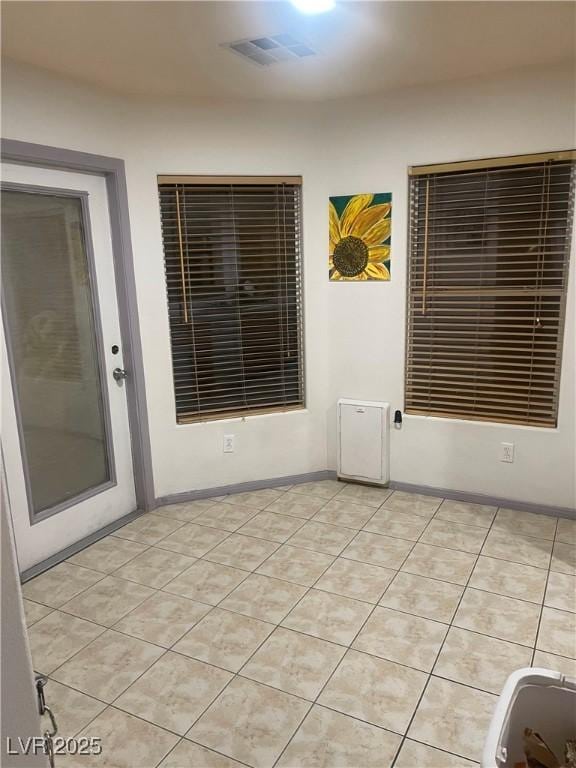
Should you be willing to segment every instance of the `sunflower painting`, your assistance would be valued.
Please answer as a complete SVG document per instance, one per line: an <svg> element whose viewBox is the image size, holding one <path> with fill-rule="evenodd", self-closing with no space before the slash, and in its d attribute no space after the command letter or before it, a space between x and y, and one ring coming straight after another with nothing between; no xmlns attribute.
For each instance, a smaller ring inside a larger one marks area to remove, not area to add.
<svg viewBox="0 0 576 768"><path fill-rule="evenodd" d="M390 281L390 247L392 194L390 193L330 197L329 206L329 229L330 241L329 264L329 277L331 281Z"/></svg>

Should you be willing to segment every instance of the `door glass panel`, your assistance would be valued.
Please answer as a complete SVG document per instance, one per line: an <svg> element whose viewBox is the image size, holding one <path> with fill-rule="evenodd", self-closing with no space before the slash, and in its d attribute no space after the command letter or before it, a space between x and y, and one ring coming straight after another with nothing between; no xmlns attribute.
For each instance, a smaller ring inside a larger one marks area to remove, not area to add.
<svg viewBox="0 0 576 768"><path fill-rule="evenodd" d="M24 465L34 514L47 511L111 480L111 470L93 302L91 277L86 249L82 205L80 198L11 191L3 191L2 199L2 278L7 340L10 348L20 424Z"/></svg>

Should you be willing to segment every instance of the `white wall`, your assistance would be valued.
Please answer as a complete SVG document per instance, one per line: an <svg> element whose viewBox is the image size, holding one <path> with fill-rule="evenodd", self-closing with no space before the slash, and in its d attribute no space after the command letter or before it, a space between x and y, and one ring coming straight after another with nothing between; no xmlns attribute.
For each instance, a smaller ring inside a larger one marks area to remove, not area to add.
<svg viewBox="0 0 576 768"><path fill-rule="evenodd" d="M307 410L249 417L245 420L175 426L161 238L156 183L156 173L302 174L304 178L304 254L322 253L325 232L313 223L324 219L322 197L314 193L315 177L311 127L304 115L262 106L191 112L176 108L152 111L142 106L134 116L138 125L138 154L127 151L128 192L134 224L133 237L142 310L141 314L147 381L151 403L151 428L158 495L245 481L304 473L326 468L325 383L327 354L323 329L326 312L322 290L325 276L323 259L305 258L305 295ZM222 454L223 433L236 434L235 454ZM154 313L146 312L146 305L159 308Z"/></svg>
<svg viewBox="0 0 576 768"><path fill-rule="evenodd" d="M332 157L326 157L324 175L326 193L334 195L367 192L393 192L392 279L389 284L333 283L328 285L328 326L330 330L329 465L335 466L334 404L339 396L389 400L393 409L403 409L407 231L407 166L571 148L575 146L574 72L558 69L539 72L510 73L494 79L462 81L429 88L409 89L374 100L365 99L326 107L327 145ZM396 481L485 494L516 500L569 507L575 507L574 276L573 267L567 317L558 429L530 428L436 418L405 416L402 429L391 434L391 478ZM500 441L516 443L515 463L508 465L497 460Z"/></svg>
<svg viewBox="0 0 576 768"><path fill-rule="evenodd" d="M324 197L315 191L318 177L313 143L314 125L307 117L309 109L258 104L244 104L194 108L126 100L14 65L4 69L3 110L3 136L119 157L125 159L148 401L156 495L161 496L189 490L322 470L327 468L325 380L327 357L325 329L325 230L317 224L325 219ZM177 426L175 419L163 259L156 175L166 173L304 175L304 210L305 292L307 407L302 411L250 417L244 420ZM236 453L222 454L223 433L236 433Z"/></svg>
<svg viewBox="0 0 576 768"><path fill-rule="evenodd" d="M14 65L5 68L3 136L122 157L126 165L157 495L335 467L335 401L341 396L389 400L394 408L402 408L406 245L407 165L566 148L574 145L573 80L570 72L555 70L510 74L497 78L413 89L352 101L300 106L244 103L208 107L146 103L110 95ZM156 175L167 173L302 174L304 178L304 223L307 409L302 412L254 417L242 421L181 426L175 425ZM559 430L547 430L410 417L392 440L392 479L398 481L436 486L562 506L574 506L574 319L572 296L566 341ZM330 284L327 279L327 196L365 192L393 192L392 282L384 284ZM497 461L498 443L503 440L516 442L516 462L510 466ZM237 434L236 454L222 455L222 434Z"/></svg>

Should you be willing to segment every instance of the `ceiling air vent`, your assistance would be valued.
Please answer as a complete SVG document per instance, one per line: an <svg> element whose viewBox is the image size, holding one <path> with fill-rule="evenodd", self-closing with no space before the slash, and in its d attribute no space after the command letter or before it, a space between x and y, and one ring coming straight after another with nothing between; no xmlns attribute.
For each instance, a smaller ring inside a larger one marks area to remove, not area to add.
<svg viewBox="0 0 576 768"><path fill-rule="evenodd" d="M241 56L261 66L268 66L279 63L317 55L317 52L304 43L287 34L280 34L272 36L241 40L223 44L224 47Z"/></svg>

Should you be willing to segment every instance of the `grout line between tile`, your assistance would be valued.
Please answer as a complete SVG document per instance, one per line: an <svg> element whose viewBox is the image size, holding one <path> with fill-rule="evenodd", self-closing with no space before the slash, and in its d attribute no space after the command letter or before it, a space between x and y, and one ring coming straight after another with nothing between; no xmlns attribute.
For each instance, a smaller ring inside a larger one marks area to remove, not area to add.
<svg viewBox="0 0 576 768"><path fill-rule="evenodd" d="M476 766L480 766L479 762L469 759L471 758L464 758L456 753L450 751L443 748L437 747L432 747L428 744L412 737L406 740L408 740L433 749L448 755L462 759L467 760L471 765ZM416 768L425 768L420 766L419 766ZM398 755L394 758L397 759Z"/></svg>
<svg viewBox="0 0 576 768"><path fill-rule="evenodd" d="M260 649L265 642L271 637L275 630L279 628L281 623L289 614L301 601L310 591L313 586L306 588L306 590L296 603L292 607L280 621L274 625L276 627L272 631L257 647L248 657L240 669L239 672L233 673L233 677L231 679L218 695L218 699L234 679L238 678L243 679L249 679L239 674L243 667L247 665L249 662ZM302 700L309 704L309 706L306 712L298 724L295 730L290 739L290 742L295 733L297 733L301 725L304 721L311 709L314 703L306 699L297 696L296 698L302 698ZM214 702L211 702L209 706L205 708L199 717L194 721L190 727L187 732L188 733L201 718L205 714L208 709ZM314 583L315 584L324 574L333 563L330 563ZM257 685L263 685L265 684L255 681L250 681ZM276 690L280 690L274 688L271 686L265 686ZM260 567L265 563L263 563L258 567ZM273 552L269 557L272 557ZM295 695L293 694L286 694L289 695ZM217 699L213 700L216 701Z"/></svg>
<svg viewBox="0 0 576 768"><path fill-rule="evenodd" d="M101 700L94 696L90 697L93 698L109 707L116 708L112 706L115 701L126 691L139 680L142 676L148 672L151 667L157 662L161 660L172 647L172 645L170 649L167 649L161 646L157 646L156 645L152 643L150 644L155 645L155 647L162 648L163 652L162 654L139 675L120 693L114 698L113 702L105 702ZM199 716L190 726L187 730L187 732L192 728L194 724L198 721L212 704L223 692L228 686L238 675L235 673L230 673L232 676L228 682L224 687L202 712ZM89 645L94 641L90 641L90 643L87 643L84 647L73 654L60 665L50 673L49 677L61 667L65 664L67 663L79 653L89 647ZM251 575L251 572L247 572L246 577L243 581L239 584L224 597L218 602L221 602L233 591ZM145 549L138 553L133 557L137 557L139 555L144 553L144 552L149 550L154 545L149 545ZM113 629L109 627L104 627L100 624L96 624L96 622L89 622L95 624L97 625L95 626L103 627L104 630L104 631L100 636L106 631L111 630ZM218 607L219 603L218 604L210 606L211 610L209 610L205 616L201 618L204 618L211 613L214 608ZM165 730L176 735L181 740L182 736L173 732L168 729L164 728L163 730ZM95 720L98 715L97 716L87 723L84 727L85 728L89 726L91 722ZM103 578L108 575L111 575L114 571L111 572L106 574L104 574ZM255 653L262 646L262 642L254 652ZM78 689L79 693L83 693L85 695L90 695L85 693L85 692ZM142 720L145 722L151 722L149 721L148 721L143 718L137 718ZM227 532L230 534L223 541L227 539L230 536L232 532ZM129 558L131 559L122 564L124 565L132 559L135 559L133 558ZM304 718L302 720L299 724L296 730L300 727L300 725ZM163 590L160 590L156 589L155 592L160 592ZM123 618L133 611L129 611ZM130 635L125 635L131 637L134 639L140 639L138 638L134 638ZM162 727L160 726L155 725L157 724L152 723L156 727ZM73 686L67 686L75 690L78 690L73 688L71 687ZM277 624L274 626L276 627L279 625ZM175 641L174 645L178 641ZM228 672L230 671L228 670L224 670ZM131 715L136 717L138 717L135 715ZM163 757L161 760L165 759ZM145 642L149 642L147 641L142 641ZM119 568L121 567L123 566L119 566ZM86 588L89 589L90 587ZM218 542L221 543L223 542ZM219 545L214 545L217 546ZM196 601L199 602L201 601ZM195 622L198 623L200 622ZM123 634L125 633L120 633ZM205 663L207 662L202 662ZM214 666L216 665L211 665ZM55 681L58 682L60 681ZM59 683L62 684L64 683ZM122 711L124 710L119 710Z"/></svg>
<svg viewBox="0 0 576 768"><path fill-rule="evenodd" d="M95 569L87 569L102 576L101 579L86 587L81 590L72 597L64 601L61 605L56 608L40 602L37 600L32 601L51 609L52 611L57 610L61 610L62 607L73 599L85 593L86 591L102 581L105 578L111 574L107 573L104 573L100 571L96 571ZM39 578L46 573L49 573L52 569L47 570L35 578ZM62 561L73 565L76 567L85 567L83 566L78 566L73 563L69 563L69 561ZM23 599L32 600L23 594L22 594ZM33 579L27 583L31 583L35 580Z"/></svg>
<svg viewBox="0 0 576 768"><path fill-rule="evenodd" d="M82 619L85 621L90 621L88 622L94 624L97 626L102 627L105 631L110 630L114 631L127 637L132 637L130 638L138 640L141 642L145 642L155 646L156 647L161 648L164 652L163 656L168 650L171 650L173 645L177 642L180 638L174 642L170 648L166 648L165 646L161 646L157 644L141 638L136 637L120 630L115 629L114 627L117 623L125 618L142 605L142 603L146 601L146 600L154 595L151 594L146 597L139 605L131 609L120 618L110 627L105 625L99 624L97 622L86 619ZM49 674L51 675L72 659L79 653L87 648L93 641L93 639L92 641L86 645L81 649L80 649L73 654L60 665ZM218 607L219 603L215 605L206 603L203 602L198 600L194 600L191 598L186 598L187 597L180 595L176 595L195 602L196 602L209 606L211 610L210 610L201 618L205 618L209 613L211 613L213 608ZM224 597L222 599L220 602L226 598L234 589L245 581L251 574L251 572L246 572L246 577L233 589ZM149 666L146 670L133 681L130 684L122 693L126 690L140 678L150 667ZM153 592L157 593L165 591L164 588L158 589L150 587L153 591ZM142 554L152 548L152 545L149 545L146 550L144 550L137 554ZM67 611L61 611L67 615L73 615L66 612ZM159 661L162 656L161 656L152 663L156 663L156 661ZM110 572L109 574L105 574L105 576L109 575L113 575ZM196 562L201 559L202 558L198 558L197 557ZM167 594L173 594L175 593L171 593L167 592ZM172 579L168 584L172 581L174 581L174 579ZM115 701L118 697L117 697L113 700ZM197 622L192 626L195 626ZM75 617L78 618L83 618L81 617ZM131 582L129 583L133 583L135 582ZM218 542L221 543L223 542ZM214 545L217 546L219 545ZM123 566L118 566L121 567ZM177 578L179 577L174 577ZM98 583L100 582L95 582ZM93 586L95 585L90 585ZM59 610L61 609L56 609ZM103 634L105 633L100 633ZM120 693L119 696L121 695Z"/></svg>
<svg viewBox="0 0 576 768"><path fill-rule="evenodd" d="M447 639L450 630L454 625L453 623L462 602L480 556L481 552L476 555L475 561L458 602L449 625L449 628L439 648L432 668L428 674L428 677L403 736L396 755L392 763L392 768L394 767L403 746L408 736L408 734L424 697L430 681L434 675L434 671ZM495 516L486 535L485 541L489 533L496 518ZM458 755L469 760L468 756ZM467 687L473 688L471 685Z"/></svg>
<svg viewBox="0 0 576 768"><path fill-rule="evenodd" d="M226 566L231 567L247 572L245 578L229 592L215 605L203 603L200 601L193 598L186 597L185 599L191 600L194 602L201 603L208 606L209 608L208 612L198 621L194 623L192 627L179 638L173 642L170 647L161 646L156 643L146 640L142 640L142 638L134 638L134 636L116 629L113 627L106 627L96 622L84 619L84 620L101 627L106 631L114 631L132 638L141 640L142 642L146 642L154 646L163 651L163 653L150 665L126 688L116 697L112 703L104 702L90 694L86 694L84 691L78 691L84 695L88 695L93 699L103 704L107 707L111 707L123 711L118 706L114 706L114 702L127 690L139 680L143 675L147 673L154 664L158 661L160 661L168 651L184 656L186 658L191 658L202 663L208 664L210 666L220 669L225 669L214 664L210 664L202 659L196 659L185 654L179 654L179 652L173 650L175 644L193 628L214 611L215 608L239 615L245 615L227 608L220 608L220 604L253 574L266 563L266 561L276 553L280 547L285 545L292 546L296 546L290 543L290 539L299 531L295 531L285 542L272 542L279 545L274 551L259 564L256 568L249 571L243 568L239 568L236 566ZM406 555L397 569L390 569L389 567L372 563L371 565L376 565L376 567L388 568L388 570L396 570L396 573L389 584L380 596L378 603L369 603L357 598L350 598L371 606L371 610L370 612L356 633L350 644L346 645L341 643L334 643L334 641L327 641L345 648L346 650L342 657L320 690L314 701L311 701L295 694L284 692L288 695L294 696L310 704L310 706L286 745L275 761L275 765L279 761L286 750L299 730L302 723L309 714L313 706L321 706L335 712L340 712L337 710L332 710L331 707L318 703L319 698L339 668L344 659L346 658L351 647L372 616L377 607L381 607L380 602L388 589L389 589L396 579L401 570L417 543L419 543L421 538L429 527L430 523L435 517L444 502L444 499L439 505L432 517L428 519L428 522L423 530L422 534L419 536L417 541L402 539L402 540L410 542L411 546ZM271 632L256 648L245 661L241 668L236 672L232 672L229 670L223 670L231 674L231 678L224 687L210 703L204 708L202 712L191 725L190 728L197 722L214 703L225 690L232 681L237 678L250 680L241 674L242 670L259 650L262 646L274 633L281 625L281 624L290 613L297 608L300 603L312 589L316 588L316 585L329 568L340 558L350 560L354 562L366 562L359 560L352 560L352 558L347 558L342 555L347 546L356 540L356 539L361 532L365 531L366 525L368 525L375 515L381 508L385 508L386 499L379 507L375 508L370 518L362 529L351 529L346 526L334 526L340 528L345 528L348 530L354 530L355 532L350 542L341 549L338 555L329 555L332 559L329 564L316 579L311 586L300 585L306 590L286 615L277 623L257 618L256 620L269 624L273 628ZM465 585L458 585L462 590L462 594L459 599L457 606L453 613L452 620L448 623L444 622L440 622L449 628L444 639L441 644L437 653L435 661L431 671L428 673L417 670L427 675L427 679L425 685L414 710L404 734L400 734L401 740L392 765L394 765L403 746L408 737L408 732L417 713L422 700L424 696L431 678L434 676L440 678L440 675L434 675L434 671L437 665L438 660L445 644L448 633L451 627L456 625L453 624L457 611L468 588L473 574L484 546L484 543L479 553L467 553L475 556L474 565L471 570L470 575L467 580ZM145 549L135 555L117 568L109 572L105 573L97 571L95 572L102 574L102 579L108 576L116 574L118 570L130 562L135 558L154 548L162 549L162 547L158 547L158 545L161 541L146 545L144 542L137 542L145 545ZM344 484L342 489L340 489L331 499L323 499L324 503L312 518L296 518L303 521L302 524L298 530L300 530L306 523L314 520L314 516L318 514L327 504L341 494L347 486ZM225 531L228 535L220 542L203 554L200 558L196 558L196 562L199 560L204 560L207 562L211 562L206 557L211 551L229 538L234 533L239 533L239 528L235 531ZM542 614L545 595L545 591L540 604L540 614L538 626L538 630L533 646L527 646L532 648L532 662L536 651L536 647ZM185 738L189 741L193 741L193 739L188 739L185 735L184 737L162 726L159 726L152 722L151 724L177 736L179 739L178 744L182 738ZM160 588L150 587L148 588L153 590L153 594L162 593L167 585L171 583L174 579L171 579L164 587ZM86 650L93 641L92 641L67 659L63 664L65 664L82 651ZM276 691L281 690L265 683L261 683L260 681L251 681L258 685L262 685ZM168 536L180 529L188 522L194 523L194 519L187 521L179 521L183 524L166 536ZM461 683L456 683L456 681L450 681L473 690L482 690L474 686ZM486 535L484 542L485 544L486 538L492 529L496 517L494 517L490 526L486 531ZM548 568L539 570L547 570L547 584L550 572L551 559L549 559ZM303 547L300 545L295 545L299 548L314 552L319 552L315 550L309 547ZM450 547L446 547L442 545L430 544L423 542L431 546L436 546L442 549L453 549ZM346 502L359 506L363 503L347 499ZM140 605L132 609L121 618L124 618L132 613L132 611L138 609L142 603L138 604ZM251 520L258 514L266 508L265 506L263 510L255 510L253 516L249 519ZM523 600L523 598L509 598L512 599L517 599L532 604L539 604L532 601ZM371 727L376 727L382 730L389 731L389 730L376 725L370 722ZM350 715L345 715L361 722L368 722L356 717ZM278 580L293 584L297 583L286 579L279 578ZM297 633L308 636L307 632L302 632L299 630L289 630ZM145 722L151 722L131 713L129 714ZM456 754L438 747L433 747L449 754ZM483 633L472 630L465 630L479 635L483 635ZM51 611L60 610L62 607L55 609L50 606L44 606L51 609ZM553 543L555 543L557 538L557 525L556 528ZM91 585L84 590L77 595L82 594L88 589L96 585ZM320 589L320 591L330 594L339 594ZM444 580L436 579L433 577L427 577L440 582L444 583ZM77 690L71 686L60 682L61 685L65 685L73 690ZM290 491L286 490L277 498L280 498ZM387 536L387 534L380 534L376 532L369 532L375 535L380 535ZM198 516L204 513L207 510L199 510ZM370 653L366 655L374 656L377 658L382 658ZM404 666L409 668L413 668L408 665L402 664L399 666ZM321 523L325 525L335 525L331 523ZM87 727L90 723L86 724L81 730ZM61 665L53 671L56 672L62 665ZM503 640L503 638L497 638L506 642L512 642ZM211 750L219 754L224 754L218 752L215 750ZM465 550L454 550L456 551L465 552ZM481 590L479 591L489 592L489 590ZM61 612L69 615L65 610ZM388 537L391 538L397 538L401 539L401 537ZM86 566L81 565L77 566L86 568ZM313 635L308 635L311 637L317 638ZM267 576L264 574L256 574L258 575ZM504 558L493 558L499 560ZM406 611L399 611L405 613L409 613ZM308 494L302 494L302 496L306 496ZM270 502L268 506L275 502ZM213 526L203 526L210 528ZM506 560L505 562L515 562ZM129 582L133 580L125 579ZM269 578L278 578L276 577L266 577ZM533 568L538 566L529 566ZM121 576L117 576L117 578L122 578ZM454 582L445 582L449 584ZM443 677L440 679L449 679ZM186 730L188 734L190 729ZM223 756L230 757L227 754ZM197 523L198 526L203 524ZM140 584L140 582L131 582L136 583ZM419 615L417 614L408 614L411 615ZM514 643L512 644L519 645L518 643ZM275 510L267 510L271 512ZM278 515L282 513L274 513ZM253 538L261 538L256 536ZM115 537L119 539L123 537ZM166 552L170 550L162 550ZM73 565L77 565L76 563L72 563ZM186 567L182 573L186 571ZM88 569L92 571L96 569ZM349 597L344 595L341 597ZM422 517L423 521L426 518ZM253 533L248 535L253 536ZM500 594L498 593L490 593L493 594ZM204 747L207 749L212 749L210 748ZM368 506L367 504L362 506ZM398 511L397 509L392 511ZM266 540L270 542L270 539ZM492 555L487 557L493 557ZM178 579L178 576L174 577ZM42 605L44 604L40 603L38 604ZM520 647L526 647L525 645ZM417 741L419 740L415 739L413 740ZM469 760L471 758L465 758ZM225 564L220 564L225 566ZM147 598L145 598L144 602Z"/></svg>
<svg viewBox="0 0 576 768"><path fill-rule="evenodd" d="M372 609L348 645L346 651L332 672L328 677L326 681L318 693L313 702L313 706L318 704L319 699L347 656L357 638L373 614L377 606L373 604ZM291 743L295 735L298 731L298 728L292 736L289 741L276 760L274 765L275 767L284 753ZM415 544L415 542L406 555L400 566L400 569L409 556ZM356 537L355 536L350 543L352 543ZM382 593L385 594L386 590ZM388 585L387 590L390 585Z"/></svg>
<svg viewBox="0 0 576 768"><path fill-rule="evenodd" d="M225 758L227 760L233 760L239 764L239 765L246 766L246 768L254 768L251 765L242 761L237 758L231 758L223 753L211 747L207 747L185 736L181 737L181 741L186 743L190 743L201 748ZM176 748L180 742L173 748Z"/></svg>
<svg viewBox="0 0 576 768"><path fill-rule="evenodd" d="M186 733L188 733L191 729L200 719L207 711L212 705L224 692L227 688L232 682L234 680L238 677L242 679L247 679L240 675L236 672L230 672L230 670L223 670L232 675L230 679L226 685L222 688L214 699L210 701L210 703L203 709L201 713L191 724L187 729ZM226 595L215 605L211 606L211 610L203 617L198 621L201 621L212 612L212 610L219 607L220 603L224 601L229 594L230 594L242 584L243 584L250 575L252 575L252 572L247 572L246 578ZM279 626L279 623L274 624L273 622L265 622L268 623L273 624L275 629L260 643L250 656L246 659L245 664L249 662L254 655L268 639ZM151 665L140 675L121 693L113 700L117 701L118 698L141 678L153 665ZM157 659L155 660L154 664L161 660L167 651L171 650L173 646L169 649L164 649L165 653ZM312 705L307 699L301 699L305 701L310 704L310 706L306 713L304 717L307 715ZM302 596L300 600L309 592L311 588L308 588ZM298 726L295 732L297 731L304 719L303 717ZM201 660L196 661L202 661L202 663L208 663ZM232 611L228 611L232 613L237 613ZM270 557L275 553L271 553ZM176 650L172 652L178 653ZM185 656L185 654L181 654L179 655ZM186 658L194 658L189 656ZM215 667L217 665L209 665ZM265 686L271 688L273 686ZM281 619L284 620L285 616ZM178 641L175 641L174 645ZM272 690L278 690L277 688ZM293 695L292 693L287 695ZM263 684L261 683L255 683L258 684ZM254 680L250 682L255 682ZM301 698L300 696L296 698ZM220 667L216 667L220 669ZM185 635L181 636L184 637Z"/></svg>
<svg viewBox="0 0 576 768"><path fill-rule="evenodd" d="M531 660L531 666L534 666L534 660L538 644L543 614L550 575L551 571L552 559L555 544L556 544L558 525L558 519L556 519L556 523L552 548L550 556L545 585L538 620Z"/></svg>

